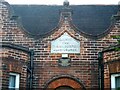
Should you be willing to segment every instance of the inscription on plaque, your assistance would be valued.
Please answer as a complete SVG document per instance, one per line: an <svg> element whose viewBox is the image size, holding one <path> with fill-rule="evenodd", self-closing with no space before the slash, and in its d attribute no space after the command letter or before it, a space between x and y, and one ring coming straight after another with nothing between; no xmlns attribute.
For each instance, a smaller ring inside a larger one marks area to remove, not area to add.
<svg viewBox="0 0 120 90"><path fill-rule="evenodd" d="M51 53L69 53L67 54L72 53L80 53L80 42L77 40L73 38L67 33L65 31L65 33L55 40L51 41Z"/></svg>

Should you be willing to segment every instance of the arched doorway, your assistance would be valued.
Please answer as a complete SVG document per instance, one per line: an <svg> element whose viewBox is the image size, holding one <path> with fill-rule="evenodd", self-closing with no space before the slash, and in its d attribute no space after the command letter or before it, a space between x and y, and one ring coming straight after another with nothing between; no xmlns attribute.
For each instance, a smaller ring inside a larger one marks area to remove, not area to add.
<svg viewBox="0 0 120 90"><path fill-rule="evenodd" d="M45 86L45 90L50 90L48 89L57 90L76 90L77 89L82 90L86 90L84 86L77 78L70 76L60 76L56 77L52 77L54 78L47 82L47 84Z"/></svg>
<svg viewBox="0 0 120 90"><path fill-rule="evenodd" d="M74 90L74 89L68 86L61 86L55 89L56 90Z"/></svg>

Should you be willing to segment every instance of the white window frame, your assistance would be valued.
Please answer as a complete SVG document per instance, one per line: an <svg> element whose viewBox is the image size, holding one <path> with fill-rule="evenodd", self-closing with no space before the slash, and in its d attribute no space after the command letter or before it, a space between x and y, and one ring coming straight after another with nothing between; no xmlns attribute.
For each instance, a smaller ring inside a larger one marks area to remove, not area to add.
<svg viewBox="0 0 120 90"><path fill-rule="evenodd" d="M20 78L20 75L16 73L11 73L8 75L12 75L16 76L15 85L15 89L19 90L17 89L19 89ZM12 87L8 86L10 87L8 88L14 88Z"/></svg>
<svg viewBox="0 0 120 90"><path fill-rule="evenodd" d="M115 89L115 85L116 87L115 82L115 78L119 76L120 76L120 73L116 74L112 74L111 77L111 89Z"/></svg>

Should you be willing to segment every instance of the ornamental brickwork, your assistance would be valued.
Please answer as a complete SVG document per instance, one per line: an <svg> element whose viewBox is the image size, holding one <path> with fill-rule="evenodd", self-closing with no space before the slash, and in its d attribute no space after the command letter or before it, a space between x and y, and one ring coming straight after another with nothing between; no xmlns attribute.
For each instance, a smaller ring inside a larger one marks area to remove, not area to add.
<svg viewBox="0 0 120 90"><path fill-rule="evenodd" d="M45 36L40 37L42 38L36 39L32 37L25 31L24 31L22 27L21 29L18 20L11 19L10 9L10 5L7 3L1 3L0 5L1 5L0 9L2 14L2 27L0 31L0 37L2 38L2 42L10 43L34 50L34 57L33 64L34 62L33 75L33 80L32 84L34 89L41 88L45 88L46 85L48 81L55 78L58 76L66 75L70 76L74 76L77 80L81 82L81 86L83 86L86 88L98 88L98 52L102 51L104 47L105 48L111 46L109 45L114 45L117 43L116 39L111 38L114 35L120 35L120 22L116 22L116 24L113 24L108 33L107 33L99 38L95 39L88 36L87 35L77 31L75 27L73 27L69 21L71 18L70 19L66 21L62 20L60 22L59 28L55 28L52 32L49 33ZM30 58L29 54L23 51L4 47L2 50L0 57L2 58L2 65L6 65L6 69L2 70L2 84L3 88L7 88L8 87L8 83L9 73L11 72L15 72L20 74L20 87L26 87L27 82L27 62L29 62ZM60 37L61 35L65 33L65 32L69 34L72 38L77 39L80 43L80 53L78 54L68 54L68 57L71 59L70 66L66 67L59 66L58 61L62 56L62 54L55 54L51 53L51 41L55 39ZM72 80L67 77L66 76L66 81L61 78L61 79L56 80L51 83L51 87L55 85L52 85L57 83L55 82L59 82L61 83L57 86L62 86L62 82L66 83L64 82L77 83L78 85L77 81ZM109 87L110 84L108 83L109 79L108 80L109 76L108 74L109 72L108 67L106 67L105 72L105 83L105 87ZM105 59L107 60L111 57L109 55L105 55ZM110 69L110 72L114 72L117 70L114 70ZM72 88L77 87L77 85L75 84L76 86L72 86ZM117 69L116 67L120 65L118 65L113 67ZM114 54L112 55L117 55L115 54ZM78 87L80 87L79 84Z"/></svg>

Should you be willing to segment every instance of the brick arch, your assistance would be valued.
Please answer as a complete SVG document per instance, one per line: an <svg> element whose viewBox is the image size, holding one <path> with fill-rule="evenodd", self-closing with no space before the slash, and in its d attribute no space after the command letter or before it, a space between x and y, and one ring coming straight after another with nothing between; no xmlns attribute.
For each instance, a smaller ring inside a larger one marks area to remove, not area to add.
<svg viewBox="0 0 120 90"><path fill-rule="evenodd" d="M84 86L77 78L70 76L57 76L59 77L54 77L46 83L45 88L45 90L49 89L50 88L55 89L62 86L68 86L74 89L79 88L77 89L86 90Z"/></svg>

